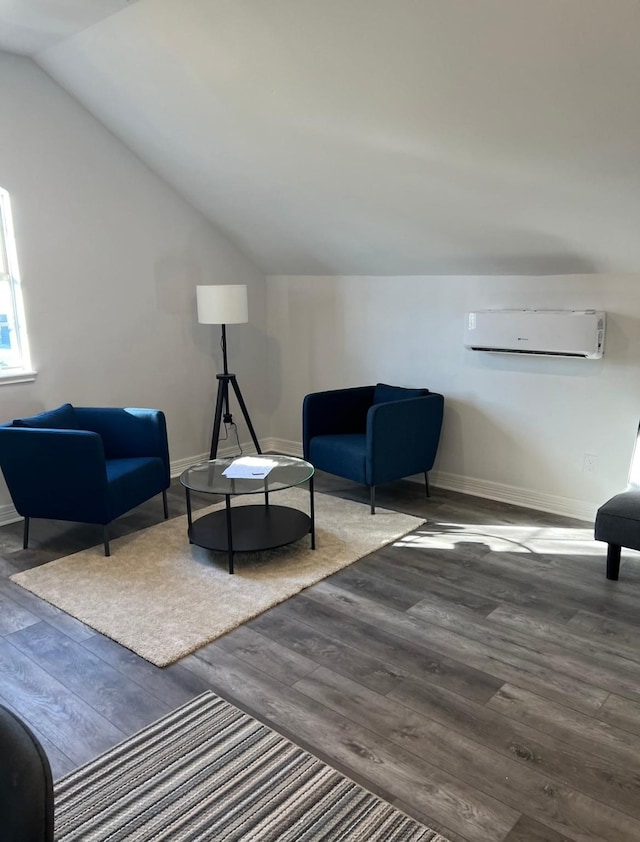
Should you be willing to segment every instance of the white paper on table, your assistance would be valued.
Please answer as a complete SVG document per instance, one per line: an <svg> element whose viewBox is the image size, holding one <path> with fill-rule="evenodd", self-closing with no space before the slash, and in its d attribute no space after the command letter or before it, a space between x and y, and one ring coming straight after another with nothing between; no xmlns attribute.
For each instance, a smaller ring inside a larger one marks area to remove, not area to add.
<svg viewBox="0 0 640 842"><path fill-rule="evenodd" d="M270 458L248 456L236 459L223 471L223 475L228 478L264 479L269 473L278 463Z"/></svg>

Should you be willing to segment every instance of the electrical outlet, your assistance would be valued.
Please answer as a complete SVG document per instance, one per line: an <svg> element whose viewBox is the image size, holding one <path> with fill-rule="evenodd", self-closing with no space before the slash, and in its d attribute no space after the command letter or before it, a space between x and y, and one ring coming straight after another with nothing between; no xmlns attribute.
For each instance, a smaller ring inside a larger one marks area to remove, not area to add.
<svg viewBox="0 0 640 842"><path fill-rule="evenodd" d="M595 475L597 471L598 460L598 456L594 454L585 454L583 458L583 473Z"/></svg>

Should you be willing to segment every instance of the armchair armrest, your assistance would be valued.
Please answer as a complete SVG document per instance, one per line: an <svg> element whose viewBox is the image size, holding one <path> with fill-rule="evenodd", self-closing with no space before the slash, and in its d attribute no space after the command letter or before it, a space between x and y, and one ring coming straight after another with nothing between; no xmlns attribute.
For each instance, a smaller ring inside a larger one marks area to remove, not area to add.
<svg viewBox="0 0 640 842"><path fill-rule="evenodd" d="M81 429L93 431L101 437L107 459L152 456L160 457L164 461L168 485L170 481L170 467L165 414L159 410L143 408L110 408L74 407L78 423Z"/></svg>
<svg viewBox="0 0 640 842"><path fill-rule="evenodd" d="M351 388L312 393L305 396L303 404L303 446L304 458L308 457L310 440L315 436L345 433L364 433L367 421L367 412L373 400L375 386L364 386Z"/></svg>
<svg viewBox="0 0 640 842"><path fill-rule="evenodd" d="M375 485L430 470L433 466L438 447L443 415L444 398L441 394L431 393L425 396L372 405L367 414L367 442L366 471L368 484Z"/></svg>
<svg viewBox="0 0 640 842"><path fill-rule="evenodd" d="M103 445L99 435L90 431L41 428L24 428L2 427L0 431L0 461L7 485L18 513L26 517L43 517L57 519L83 520L87 522L104 523L110 520L108 506L108 486Z"/></svg>

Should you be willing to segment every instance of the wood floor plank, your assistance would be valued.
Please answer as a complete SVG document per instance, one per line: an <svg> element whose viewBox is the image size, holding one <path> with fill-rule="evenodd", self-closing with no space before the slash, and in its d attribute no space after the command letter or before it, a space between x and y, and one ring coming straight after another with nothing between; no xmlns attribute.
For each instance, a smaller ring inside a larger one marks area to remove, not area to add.
<svg viewBox="0 0 640 842"><path fill-rule="evenodd" d="M636 842L640 837L640 822L546 775L539 769L523 768L522 763L501 754L463 735L398 704L396 698L382 697L324 668L300 680L293 687L342 715L364 724L366 728L386 737L408 751L422 757L428 756L432 763L516 810L525 811L545 824L574 839L601 842L607 832L619 842Z"/></svg>
<svg viewBox="0 0 640 842"><path fill-rule="evenodd" d="M65 612L46 602L10 580L0 580L0 593L5 594L39 618L47 622L74 640L81 641L93 636L95 631Z"/></svg>
<svg viewBox="0 0 640 842"><path fill-rule="evenodd" d="M482 599L492 603L492 609L503 603L519 605L532 609L538 608L545 611L546 615L563 622L582 606L573 603L568 607L563 600L553 598L553 594L539 592L526 584L526 576L515 582L485 575L479 575L469 568L468 562L457 557L457 552L419 550L415 553L404 554L401 559L392 556L388 548L380 551L382 556L371 559L371 569L401 580L415 577L415 586L425 594L431 593L450 600L449 590L459 593L455 603L473 608L473 602Z"/></svg>
<svg viewBox="0 0 640 842"><path fill-rule="evenodd" d="M605 572L604 556L598 558L596 566L592 556L577 556L573 560L567 556L554 557L550 555L526 557L528 563L523 567L522 556L515 556L510 553L491 553L483 559L483 573L493 574L498 578L516 582L523 574L536 583L536 589L541 592L555 594L555 598L560 598L567 604L576 604L583 610L590 610L603 616L608 616L625 618L633 622L636 616L637 608L635 597L624 588L620 588L616 582L606 579ZM549 587L551 569L553 569L553 588ZM588 575L590 569L592 576Z"/></svg>
<svg viewBox="0 0 640 842"><path fill-rule="evenodd" d="M339 672L378 692L385 693L410 674L396 663L392 664L372 655L367 651L350 646L341 634L339 628L335 629L337 636L333 637L294 619L288 612L281 610L271 610L249 622L249 627L269 639L280 642L296 652L303 653L314 662L314 668L318 666L329 666Z"/></svg>
<svg viewBox="0 0 640 842"><path fill-rule="evenodd" d="M429 571L466 589L508 603L532 607L557 606L561 609L587 610L600 615L634 621L637 613L636 599L606 579L600 588L584 582L578 576L570 578L555 576L552 583L548 575L537 571L533 561L527 567L509 562L509 554L504 561L499 553L488 553L477 559L457 559L452 553L443 559L439 553L419 549L404 561L407 566L417 566L422 573ZM536 588L530 587L533 579Z"/></svg>
<svg viewBox="0 0 640 842"><path fill-rule="evenodd" d="M102 635L96 634L91 638L83 641L82 645L155 697L166 702L172 709L181 706L209 688L208 683L200 679L192 672L177 663L161 669L146 661L136 654Z"/></svg>
<svg viewBox="0 0 640 842"><path fill-rule="evenodd" d="M0 642L0 699L4 699L28 724L54 743L65 755L78 764L86 762L122 740L126 735L17 649L5 640Z"/></svg>
<svg viewBox="0 0 640 842"><path fill-rule="evenodd" d="M414 567L405 566L404 562L399 564L399 558L384 547L380 552L366 559L359 567L361 574L383 580L384 584L403 583L399 585L419 597L427 593L441 597L451 603L466 607L485 616L500 606L497 600L467 590L429 573L422 573ZM332 577L332 582L340 587L341 583L338 577ZM412 604L418 601L416 597Z"/></svg>
<svg viewBox="0 0 640 842"><path fill-rule="evenodd" d="M210 644L196 656L184 658L183 663L210 681L216 691L282 733L295 733L297 742L332 764L348 768L358 782L378 794L386 793L387 801L397 797L407 799L442 823L460 833L471 842L500 842L519 817L518 812L487 796L472 796L473 789L451 775L436 768L429 762L408 752L356 723L344 718L289 687L278 683L246 664ZM206 662L201 658L205 652L210 660Z"/></svg>
<svg viewBox="0 0 640 842"><path fill-rule="evenodd" d="M317 603L315 598L309 599L301 597L273 609L276 616L284 615L319 630L327 636L365 652L373 648L382 661L422 680L449 687L459 693L481 701L488 700L502 683L502 678L491 675L465 663L463 659L457 660L428 646L428 641L422 636L419 643L408 638L400 639L375 621L372 614L368 614L368 622L363 622L361 617L346 616L344 612L336 612L333 607ZM345 594L345 598L352 599L351 595L337 587L334 592ZM305 593L311 598L316 591L311 589ZM399 613L399 617L406 617L405 613ZM359 600L365 598L353 596Z"/></svg>
<svg viewBox="0 0 640 842"><path fill-rule="evenodd" d="M150 694L77 642L45 623L40 623L9 635L7 640L47 672L55 673L56 679L125 734L132 734L171 711L171 705Z"/></svg>
<svg viewBox="0 0 640 842"><path fill-rule="evenodd" d="M503 842L568 842L568 838L535 820L527 816L521 816L517 823L512 829Z"/></svg>
<svg viewBox="0 0 640 842"><path fill-rule="evenodd" d="M28 626L39 622L40 618L33 614L5 593L0 592L0 637L5 636Z"/></svg>
<svg viewBox="0 0 640 842"><path fill-rule="evenodd" d="M407 611L409 615L424 619L428 623L472 637L488 645L539 664L559 674L573 677L597 688L623 695L630 698L640 700L640 670L631 662L625 661L624 673L619 664L617 670L609 667L604 659L592 656L585 650L573 649L569 651L562 645L556 642L557 638L542 631L524 633L511 624L508 630L488 620L480 620L464 609L454 609L431 597L426 597Z"/></svg>
<svg viewBox="0 0 640 842"><path fill-rule="evenodd" d="M300 678L312 672L317 668L317 664L308 657L263 635L259 634L247 625L234 630L233 634L225 635L216 641L217 646L224 651L264 671L282 683L291 685Z"/></svg>
<svg viewBox="0 0 640 842"><path fill-rule="evenodd" d="M523 689L507 683L500 688L492 699L487 702L486 707L501 714L503 718L515 719L545 733L552 739L590 755L596 755L624 770L627 775L640 775L640 739L619 727L612 721L599 721L606 718L604 712L615 697L609 696L595 719ZM640 705L634 712L634 721L640 724ZM635 704L619 698L619 701L631 705ZM615 710L615 701L610 709Z"/></svg>
<svg viewBox="0 0 640 842"><path fill-rule="evenodd" d="M618 618L594 614L588 611L578 610L567 623L571 630L579 630L591 634L598 635L601 639L606 640L613 645L618 642L627 647L634 648L637 652L640 647L640 629L636 618L625 621Z"/></svg>
<svg viewBox="0 0 640 842"><path fill-rule="evenodd" d="M358 619L364 623L398 636L401 640L416 643L502 680L512 682L579 710L592 713L599 709L608 695L607 691L566 675L547 668L539 663L478 641L475 633L469 637L431 623L406 613L394 612L357 595L348 594L324 581L308 590L305 596L295 600L298 606L304 599L310 613L313 609L308 602L318 602L325 610L345 614Z"/></svg>
<svg viewBox="0 0 640 842"><path fill-rule="evenodd" d="M598 713L598 718L611 725L626 732L630 732L635 735L640 735L640 703L633 701L611 694L606 701ZM633 746L637 746L637 742L627 735L627 743Z"/></svg>
<svg viewBox="0 0 640 842"><path fill-rule="evenodd" d="M361 593L371 599L382 602L390 607L403 611L415 604L420 599L420 594L416 591L414 582L412 587L401 585L388 579L382 579L371 576L367 571L365 564L354 567L353 565L331 576L331 580L337 587L344 587L355 592Z"/></svg>
<svg viewBox="0 0 640 842"><path fill-rule="evenodd" d="M539 728L533 728L531 724L511 720L487 706L481 706L443 689L434 687L425 688L407 680L389 693L386 698L397 701L421 715L437 722L447 731L461 735L545 776L550 781L562 781L574 790L585 794L598 801L602 800L619 810L640 820L640 757L634 757L632 752L626 752L623 756L612 750L599 754L592 750L593 744L585 750L586 740L582 746L560 741L545 731L546 721L538 720ZM560 706L554 704L550 719ZM546 815L536 815L542 820L546 820Z"/></svg>
<svg viewBox="0 0 640 842"><path fill-rule="evenodd" d="M617 672L626 673L631 677L640 677L640 648L585 633L566 624L552 621L537 612L531 612L524 609L517 609L506 605L502 605L487 616L488 621L507 626L528 636L532 636L548 642L559 643L563 649L568 649L594 660L606 664Z"/></svg>

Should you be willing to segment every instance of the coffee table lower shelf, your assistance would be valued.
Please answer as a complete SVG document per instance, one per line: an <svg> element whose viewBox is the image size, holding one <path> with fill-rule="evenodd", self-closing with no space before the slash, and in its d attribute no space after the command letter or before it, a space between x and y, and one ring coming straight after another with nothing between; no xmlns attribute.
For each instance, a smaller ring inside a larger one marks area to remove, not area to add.
<svg viewBox="0 0 640 842"><path fill-rule="evenodd" d="M312 534L312 521L310 516L299 510L289 507L270 505L243 505L230 508L231 530L229 531L227 510L223 509L201 517L194 521L189 529L189 538L192 543L207 549L228 553L264 551L290 544L309 534ZM231 535L231 547L229 547L229 535ZM232 560L230 556L231 573L232 569Z"/></svg>

